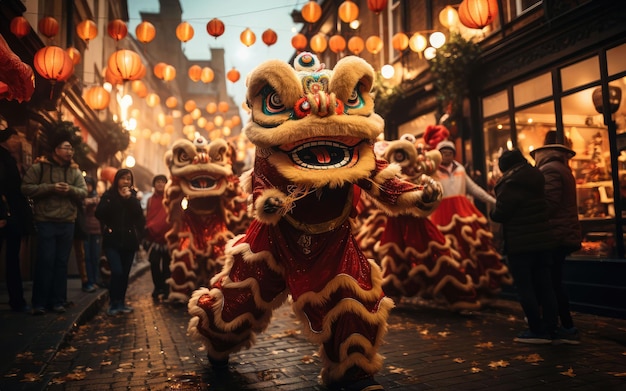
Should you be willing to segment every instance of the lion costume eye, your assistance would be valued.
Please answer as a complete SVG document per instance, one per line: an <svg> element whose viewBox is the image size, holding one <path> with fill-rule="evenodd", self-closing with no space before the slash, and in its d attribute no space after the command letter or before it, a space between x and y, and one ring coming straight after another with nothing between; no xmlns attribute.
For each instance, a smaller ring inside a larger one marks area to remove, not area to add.
<svg viewBox="0 0 626 391"><path fill-rule="evenodd" d="M352 109L361 107L364 105L364 101L360 93L360 82L353 90L350 96L345 104L346 108Z"/></svg>
<svg viewBox="0 0 626 391"><path fill-rule="evenodd" d="M184 163L189 161L191 160L187 152L182 149L181 149L177 151L177 158L178 162Z"/></svg>
<svg viewBox="0 0 626 391"><path fill-rule="evenodd" d="M274 89L269 86L263 88L261 93L263 97L263 103L264 101L263 110L265 114L271 115L278 114L286 111L287 109L285 105L284 105L280 96Z"/></svg>

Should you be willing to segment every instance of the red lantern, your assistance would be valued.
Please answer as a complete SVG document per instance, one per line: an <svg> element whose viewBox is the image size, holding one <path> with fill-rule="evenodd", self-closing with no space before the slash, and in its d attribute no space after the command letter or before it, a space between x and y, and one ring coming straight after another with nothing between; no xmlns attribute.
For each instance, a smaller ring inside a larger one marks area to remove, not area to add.
<svg viewBox="0 0 626 391"><path fill-rule="evenodd" d="M59 29L59 25L56 19L50 16L46 16L39 20L38 24L38 28L39 32L48 38L52 38L58 33Z"/></svg>
<svg viewBox="0 0 626 391"><path fill-rule="evenodd" d="M310 45L312 50L318 53L322 53L326 50L327 46L327 40L325 35L321 33L318 33L312 37L311 40Z"/></svg>
<svg viewBox="0 0 626 391"><path fill-rule="evenodd" d="M293 36L291 42L291 43L294 48L298 51L302 51L305 50L307 45L308 41L307 37L303 34L299 33Z"/></svg>
<svg viewBox="0 0 626 391"><path fill-rule="evenodd" d="M86 90L84 97L86 103L94 110L100 110L104 109L109 106L110 98L110 94L106 89L101 86L95 86Z"/></svg>
<svg viewBox="0 0 626 391"><path fill-rule="evenodd" d="M154 39L156 32L154 25L146 21L144 21L137 25L136 30L135 29L137 39L144 44L148 43Z"/></svg>
<svg viewBox="0 0 626 391"><path fill-rule="evenodd" d="M217 104L214 102L209 102L206 107L206 111L210 114L213 114L217 112Z"/></svg>
<svg viewBox="0 0 626 391"><path fill-rule="evenodd" d="M110 67L105 67L105 76L104 74L105 81L113 85L120 85L124 83L124 80L118 75L113 73L109 68Z"/></svg>
<svg viewBox="0 0 626 391"><path fill-rule="evenodd" d="M371 53L374 54L378 54L383 47L383 42L380 37L376 36L369 36L365 42L366 49Z"/></svg>
<svg viewBox="0 0 626 391"><path fill-rule="evenodd" d="M211 68L207 67L203 67L202 70L200 78L201 81L206 84L212 82L214 79L214 72Z"/></svg>
<svg viewBox="0 0 626 391"><path fill-rule="evenodd" d="M117 168L111 167L112 166L103 167L100 173L100 179L104 181L106 181L112 184L114 180L115 176L117 172Z"/></svg>
<svg viewBox="0 0 626 391"><path fill-rule="evenodd" d="M108 67L113 74L118 76L123 80L137 80L141 71L141 59L139 55L133 51L125 49L121 49L110 55L108 62Z"/></svg>
<svg viewBox="0 0 626 391"><path fill-rule="evenodd" d="M365 44L362 38L358 36L352 36L348 41L348 48L353 54L358 55L362 52L365 46Z"/></svg>
<svg viewBox="0 0 626 391"><path fill-rule="evenodd" d="M66 49L66 50L69 56L72 60L73 64L76 65L81 62L81 54L77 49L73 47L70 47Z"/></svg>
<svg viewBox="0 0 626 391"><path fill-rule="evenodd" d="M191 80L195 82L199 81L201 79L202 69L199 65L192 65L188 70L188 75Z"/></svg>
<svg viewBox="0 0 626 391"><path fill-rule="evenodd" d="M315 23L320 19L322 12L321 6L315 1L310 1L302 7L301 14L304 20L309 23Z"/></svg>
<svg viewBox="0 0 626 391"><path fill-rule="evenodd" d="M256 41L256 36L253 31L248 28L246 28L240 35L240 40L245 46L249 47L255 43Z"/></svg>
<svg viewBox="0 0 626 391"><path fill-rule="evenodd" d="M329 47L334 53L338 53L343 51L346 47L346 40L340 35L334 35L329 39L328 43Z"/></svg>
<svg viewBox="0 0 626 391"><path fill-rule="evenodd" d="M493 22L498 13L498 9L497 0L463 0L459 7L458 13L460 22L466 27L474 29L481 29Z"/></svg>
<svg viewBox="0 0 626 391"><path fill-rule="evenodd" d="M276 43L277 41L277 35L275 31L271 29L268 29L263 32L262 37L263 42L268 46L270 46Z"/></svg>
<svg viewBox="0 0 626 391"><path fill-rule="evenodd" d="M109 22L107 26L107 32L110 37L117 41L118 41L126 37L128 32L126 24L122 19L116 19Z"/></svg>
<svg viewBox="0 0 626 391"><path fill-rule="evenodd" d="M208 22L206 28L208 33L212 36L216 38L220 36L224 33L225 29L223 22L219 19L215 18Z"/></svg>
<svg viewBox="0 0 626 391"><path fill-rule="evenodd" d="M77 24L76 29L77 35L82 39L88 44L90 40L94 39L97 35L98 29L97 31L97 26L94 21L87 19Z"/></svg>
<svg viewBox="0 0 626 391"><path fill-rule="evenodd" d="M175 96L171 96L167 98L165 104L168 108L173 109L177 107L178 103L178 101L176 97Z"/></svg>
<svg viewBox="0 0 626 391"><path fill-rule="evenodd" d="M193 111L197 106L196 102L194 100L190 99L185 102L183 106L185 110L185 111L189 113Z"/></svg>
<svg viewBox="0 0 626 391"><path fill-rule="evenodd" d="M368 0L367 3L368 8L373 12L377 14L378 14L386 8L387 4L387 0Z"/></svg>
<svg viewBox="0 0 626 391"><path fill-rule="evenodd" d="M229 80L234 83L238 81L240 78L240 72L233 67L232 69L228 71L227 76L228 80Z"/></svg>
<svg viewBox="0 0 626 391"><path fill-rule="evenodd" d="M143 98L145 98L148 94L148 90L144 82L140 80L136 80L132 81L131 86L132 91L136 93L138 97Z"/></svg>
<svg viewBox="0 0 626 391"><path fill-rule="evenodd" d="M353 2L349 0L346 0L339 6L338 11L339 16L342 21L346 23L349 23L357 19L359 14L359 9L357 5Z"/></svg>
<svg viewBox="0 0 626 391"><path fill-rule="evenodd" d="M23 37L30 33L31 27L28 21L25 17L20 16L14 17L11 21L10 26L10 30L13 34L19 38Z"/></svg>
<svg viewBox="0 0 626 391"><path fill-rule="evenodd" d="M228 112L229 108L229 107L228 103L224 101L220 101L217 107L220 112L224 113Z"/></svg>
<svg viewBox="0 0 626 391"><path fill-rule="evenodd" d="M37 51L34 57L34 66L37 72L43 77L51 81L50 83L66 81L72 74L74 69L73 66L73 62L65 50L57 46L45 46Z"/></svg>
<svg viewBox="0 0 626 391"><path fill-rule="evenodd" d="M409 43L409 39L407 35L403 33L396 33L392 38L392 46L395 50L399 51L403 51L408 47Z"/></svg>
<svg viewBox="0 0 626 391"><path fill-rule="evenodd" d="M177 26L176 31L176 37L182 42L186 42L193 38L194 34L194 30L193 28L189 23L185 22L182 22Z"/></svg>
<svg viewBox="0 0 626 391"><path fill-rule="evenodd" d="M153 72L155 76L159 79L163 79L163 73L164 69L167 65L167 64L163 62L158 62L153 68Z"/></svg>
<svg viewBox="0 0 626 391"><path fill-rule="evenodd" d="M176 69L174 66L170 65L166 65L163 69L163 80L167 82L173 80L176 76Z"/></svg>

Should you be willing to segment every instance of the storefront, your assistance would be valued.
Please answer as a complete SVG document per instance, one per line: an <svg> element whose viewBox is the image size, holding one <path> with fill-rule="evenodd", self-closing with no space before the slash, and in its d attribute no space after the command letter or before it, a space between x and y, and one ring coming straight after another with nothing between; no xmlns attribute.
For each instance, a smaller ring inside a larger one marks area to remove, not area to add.
<svg viewBox="0 0 626 391"><path fill-rule="evenodd" d="M578 14L565 15L552 25L548 35L537 30L505 49L486 53L484 71L489 77L485 79L482 92L472 100L474 129L483 129L465 136L466 149L472 148L471 155L486 172L486 184L492 186L498 176L497 159L502 149L519 147L531 163L530 151L543 145L545 134L550 130L556 130L558 141L570 144L576 155L571 161L571 167L576 178L580 220L583 232L582 249L570 256L566 270L566 280L574 307L584 311L626 318L626 306L622 299L626 294L626 267L624 239L626 216L626 101L621 97L626 88L626 43L624 26L617 21L624 18L624 5L613 5L613 9L601 4Z"/></svg>

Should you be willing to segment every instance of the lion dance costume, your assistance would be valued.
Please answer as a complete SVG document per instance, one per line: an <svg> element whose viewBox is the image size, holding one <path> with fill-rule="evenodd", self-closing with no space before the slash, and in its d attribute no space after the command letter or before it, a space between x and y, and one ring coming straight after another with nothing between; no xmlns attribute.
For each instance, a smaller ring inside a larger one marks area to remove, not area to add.
<svg viewBox="0 0 626 391"><path fill-rule="evenodd" d="M294 69L283 61L271 60L263 63L250 73L247 80L247 103L251 109L252 121L245 126L246 135L256 147L255 164L248 180L252 189L255 218L246 232L229 243L227 250L229 257L223 270L212 281L212 287L196 290L189 303L190 322L189 333L203 340L209 359L214 367L227 365L229 355L253 344L254 334L266 330L273 311L291 295L293 309L310 341L319 344L322 363L321 380L331 388L364 389L382 389L372 376L382 368L382 356L377 353L387 328L387 319L394 302L383 294L380 268L362 254L352 235L349 217L362 189L380 208L392 211L427 207L440 197L435 186L411 184L398 179L399 168L375 158L372 144L384 125L382 118L373 112L373 99L369 92L374 78L373 68L360 58L352 56L341 59L333 70L324 69L313 54L303 52L294 60Z"/></svg>
<svg viewBox="0 0 626 391"><path fill-rule="evenodd" d="M386 216L383 229L366 225L361 230L379 234L374 250L383 270L383 289L387 295L409 297L415 296L430 300L442 300L451 310L475 310L480 308L471 277L464 272L460 262L461 255L452 247L451 243L427 217L410 213L405 213L398 215ZM389 142L382 154L388 162L398 164L402 169L402 176L405 180L417 183L427 175L432 175L441 161L441 154L438 150L425 151L422 144L417 145L414 136L406 135L400 139ZM375 215L380 211L373 211Z"/></svg>
<svg viewBox="0 0 626 391"><path fill-rule="evenodd" d="M170 270L172 275L167 281L170 286L170 300L186 303L195 289L208 285L210 280L224 265L226 243L235 236L237 228L250 222L247 212L247 197L239 185L239 178L232 172L232 148L223 140L216 140L210 143L202 137L197 137L193 142L185 139L177 140L164 157L170 172L170 178L165 189L164 202L172 228L167 232L166 237L171 257Z"/></svg>

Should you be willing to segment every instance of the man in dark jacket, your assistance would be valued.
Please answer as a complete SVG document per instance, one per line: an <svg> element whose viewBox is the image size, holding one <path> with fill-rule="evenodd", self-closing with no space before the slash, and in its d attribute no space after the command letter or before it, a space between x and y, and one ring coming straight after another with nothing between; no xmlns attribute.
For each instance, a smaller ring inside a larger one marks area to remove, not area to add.
<svg viewBox="0 0 626 391"><path fill-rule="evenodd" d="M548 344L552 342L552 335L557 329L557 307L550 276L550 260L551 252L555 246L549 227L547 205L544 193L544 177L538 169L530 165L518 149L503 152L498 164L503 174L495 186L496 204L490 215L493 221L502 223L504 238L504 244L510 270L513 276L518 292L520 303L528 321L529 329L518 335L514 340L523 343Z"/></svg>
<svg viewBox="0 0 626 391"><path fill-rule="evenodd" d="M545 191L550 217L550 225L553 235L557 241L557 246L552 255L552 281L557 300L559 317L561 324L558 335L559 340L564 343L573 344L581 343L578 330L574 325L570 310L569 298L562 282L563 270L566 257L581 247L581 229L578 217L578 211L576 195L576 181L568 164L568 160L575 156L575 152L564 145L556 143L556 131L549 131L546 136L544 146L537 148L530 153L535 160L537 166L545 178Z"/></svg>
<svg viewBox="0 0 626 391"><path fill-rule="evenodd" d="M20 148L21 142L17 131L12 128L0 130L0 252L5 241L6 243L6 282L9 298L9 305L13 311L24 312L30 310L24 298L22 280L20 269L20 249L23 236L28 233L32 224L32 215L28 201L21 191L21 176L15 158L11 155Z"/></svg>

